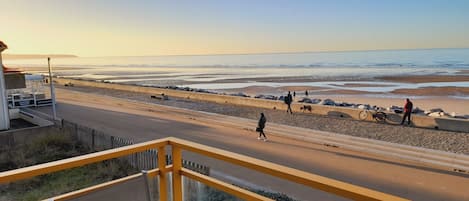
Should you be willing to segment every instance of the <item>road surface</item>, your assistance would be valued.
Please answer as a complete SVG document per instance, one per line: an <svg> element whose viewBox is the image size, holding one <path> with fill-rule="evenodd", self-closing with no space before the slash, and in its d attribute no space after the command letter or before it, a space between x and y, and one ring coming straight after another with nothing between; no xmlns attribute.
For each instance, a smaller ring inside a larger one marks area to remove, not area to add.
<svg viewBox="0 0 469 201"><path fill-rule="evenodd" d="M310 143L281 137L269 136L269 123L265 132L269 138L269 142L257 141L257 134L250 130L227 126L222 124L224 120L206 113L137 102L92 94L83 93L61 89L57 89L57 96L58 102L57 109L59 117L99 130L112 135L133 139L139 142L171 136L196 142L276 163L331 178L413 200L469 200L469 175L455 173L389 158ZM213 171L220 173L225 173L242 182L247 182L258 187L285 193L300 200L343 200L335 196L271 177L266 175L218 161L193 154L184 153L184 157L190 160L210 166ZM45 107L37 109L44 112L49 112L50 108ZM218 118L213 122L209 118Z"/></svg>

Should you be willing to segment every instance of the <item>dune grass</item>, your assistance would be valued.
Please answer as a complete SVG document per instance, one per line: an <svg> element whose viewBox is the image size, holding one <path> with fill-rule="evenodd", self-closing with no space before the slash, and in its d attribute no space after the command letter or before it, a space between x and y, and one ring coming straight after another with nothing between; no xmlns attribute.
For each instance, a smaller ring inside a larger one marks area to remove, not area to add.
<svg viewBox="0 0 469 201"><path fill-rule="evenodd" d="M0 201L19 200L29 201L45 199L51 197L111 180L126 176L138 172L128 164L122 160L114 159L97 163L44 175L16 182L6 185L0 186ZM80 143L63 134L53 134L35 140L31 143L8 148L0 151L0 171L4 171L48 162L90 153L89 150Z"/></svg>

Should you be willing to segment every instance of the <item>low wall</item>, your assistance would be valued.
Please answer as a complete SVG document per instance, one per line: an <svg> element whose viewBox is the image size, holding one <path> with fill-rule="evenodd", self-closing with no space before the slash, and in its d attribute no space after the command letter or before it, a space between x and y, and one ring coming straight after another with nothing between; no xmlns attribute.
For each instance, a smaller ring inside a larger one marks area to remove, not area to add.
<svg viewBox="0 0 469 201"><path fill-rule="evenodd" d="M57 84L64 85L70 83L77 86L93 87L118 90L146 93L150 95L164 94L173 97L190 99L207 101L224 104L230 104L263 108L285 110L287 109L286 105L281 101L268 100L224 95L203 93L166 89L131 85L108 83L70 79L60 78L55 79ZM414 126L418 127L463 132L469 132L469 120L445 118L436 118L425 116L412 115L412 121ZM359 115L363 110L359 109L342 107L335 107L311 104L293 103L292 108L293 112L302 112L300 108L304 105L310 105L312 108L311 114L315 114L324 115L341 118L346 118L360 120ZM398 114L388 113L388 123L393 124L399 124L401 120L402 116ZM365 121L374 121L371 114L369 114Z"/></svg>
<svg viewBox="0 0 469 201"><path fill-rule="evenodd" d="M52 133L56 133L60 132L60 129L59 129L53 125L48 125L50 126L40 126L21 129L17 129L13 130L5 131L0 132L0 147L5 148L13 146L19 144L28 144L32 142L36 139L39 138L44 137L51 134Z"/></svg>

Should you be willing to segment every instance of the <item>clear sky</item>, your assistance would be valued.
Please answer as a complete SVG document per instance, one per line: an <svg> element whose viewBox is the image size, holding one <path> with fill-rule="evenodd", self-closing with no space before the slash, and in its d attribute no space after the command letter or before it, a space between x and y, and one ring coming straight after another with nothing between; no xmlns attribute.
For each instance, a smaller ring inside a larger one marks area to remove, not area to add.
<svg viewBox="0 0 469 201"><path fill-rule="evenodd" d="M304 1L282 0L239 0L233 1L215 0L211 1L197 0L158 1L150 0L0 0L0 37L10 48L6 53L27 54L73 54L81 56L122 56L243 53L362 50L385 49L447 48L469 47L469 0L310 0Z"/></svg>

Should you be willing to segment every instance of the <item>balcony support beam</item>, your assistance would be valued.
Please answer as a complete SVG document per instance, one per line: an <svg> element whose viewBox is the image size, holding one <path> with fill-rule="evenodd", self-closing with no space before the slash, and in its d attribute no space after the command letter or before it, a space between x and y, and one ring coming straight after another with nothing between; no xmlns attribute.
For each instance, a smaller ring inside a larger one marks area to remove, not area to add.
<svg viewBox="0 0 469 201"><path fill-rule="evenodd" d="M182 164L182 150L180 147L176 146L172 146L172 150L173 170L172 174L173 192L173 200L176 201L183 201L182 196L183 198L182 191L182 178L181 174Z"/></svg>
<svg viewBox="0 0 469 201"><path fill-rule="evenodd" d="M158 147L157 157L158 163L158 169L163 170L159 172L159 200L162 201L167 201L167 173L168 172L164 171L166 168L166 153L164 145L163 147Z"/></svg>

